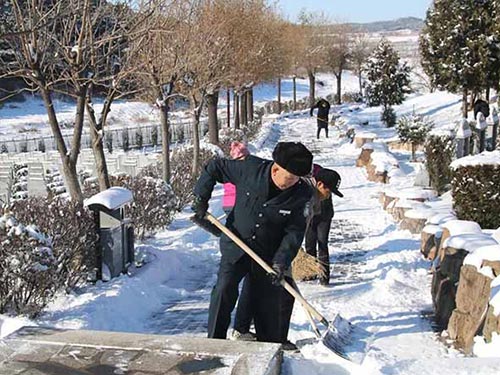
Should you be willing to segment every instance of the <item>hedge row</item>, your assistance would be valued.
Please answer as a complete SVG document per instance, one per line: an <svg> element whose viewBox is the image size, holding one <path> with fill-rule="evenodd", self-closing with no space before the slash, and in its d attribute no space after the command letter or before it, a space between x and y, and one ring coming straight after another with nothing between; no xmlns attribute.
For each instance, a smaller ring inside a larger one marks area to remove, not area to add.
<svg viewBox="0 0 500 375"><path fill-rule="evenodd" d="M500 166L496 165L479 165L477 166L462 166L452 171L452 192L454 203L454 209L459 219L475 221L483 228L495 229L500 227Z"/></svg>

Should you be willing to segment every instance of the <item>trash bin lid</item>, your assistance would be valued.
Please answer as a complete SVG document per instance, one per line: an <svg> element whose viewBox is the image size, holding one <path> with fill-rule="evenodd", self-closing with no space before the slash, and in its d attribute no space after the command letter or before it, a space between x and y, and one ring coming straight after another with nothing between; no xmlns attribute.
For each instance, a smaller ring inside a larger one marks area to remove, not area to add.
<svg viewBox="0 0 500 375"><path fill-rule="evenodd" d="M129 203L133 201L133 196L131 191L125 188L121 187L112 187L108 189L99 193L84 201L84 205L91 209L95 208L104 207L110 210L114 210Z"/></svg>

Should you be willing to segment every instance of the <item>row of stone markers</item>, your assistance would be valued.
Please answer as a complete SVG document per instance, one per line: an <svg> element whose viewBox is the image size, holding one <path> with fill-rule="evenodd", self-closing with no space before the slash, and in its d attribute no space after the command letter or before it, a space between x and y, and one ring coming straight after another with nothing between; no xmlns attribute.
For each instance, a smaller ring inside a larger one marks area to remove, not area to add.
<svg viewBox="0 0 500 375"><path fill-rule="evenodd" d="M482 229L477 222L458 220L453 212L451 192L440 197L431 189L410 184L408 177L396 176L390 179L374 179L369 171L374 151L370 140L366 142L360 141L361 153L356 166L366 166L370 180L387 183L380 195L379 200L384 209L391 214L401 229L406 229L415 234L421 234L421 243L420 250L424 257L429 260L432 277L432 285L431 290L436 326L449 341L448 343L468 354L472 352L475 336L482 336L485 342L490 342L495 334L500 334L500 228L495 231Z"/></svg>

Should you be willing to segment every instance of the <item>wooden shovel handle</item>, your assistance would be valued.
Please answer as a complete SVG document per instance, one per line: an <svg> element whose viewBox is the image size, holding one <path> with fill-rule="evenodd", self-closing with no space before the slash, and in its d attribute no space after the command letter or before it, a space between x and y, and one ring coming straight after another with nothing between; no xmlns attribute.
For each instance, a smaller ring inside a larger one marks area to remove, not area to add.
<svg viewBox="0 0 500 375"><path fill-rule="evenodd" d="M255 261L268 273L276 275L277 273L258 255L247 245L231 231L221 223L211 214L207 212L206 219L217 227L227 236L233 241ZM280 283L296 300L300 302L304 309L328 327L329 323L318 311L303 298L301 294L292 287L284 278Z"/></svg>

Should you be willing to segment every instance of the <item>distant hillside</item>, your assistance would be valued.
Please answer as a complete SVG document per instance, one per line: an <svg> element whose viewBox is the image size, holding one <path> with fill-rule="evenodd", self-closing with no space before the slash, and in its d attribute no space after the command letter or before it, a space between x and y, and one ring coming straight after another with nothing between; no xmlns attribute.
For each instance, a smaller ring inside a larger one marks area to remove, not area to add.
<svg viewBox="0 0 500 375"><path fill-rule="evenodd" d="M394 20L388 21L381 21L366 23L351 23L349 24L355 31L372 33L377 32L387 32L400 30L407 29L418 32L422 29L424 21L422 19L414 17L405 17Z"/></svg>

